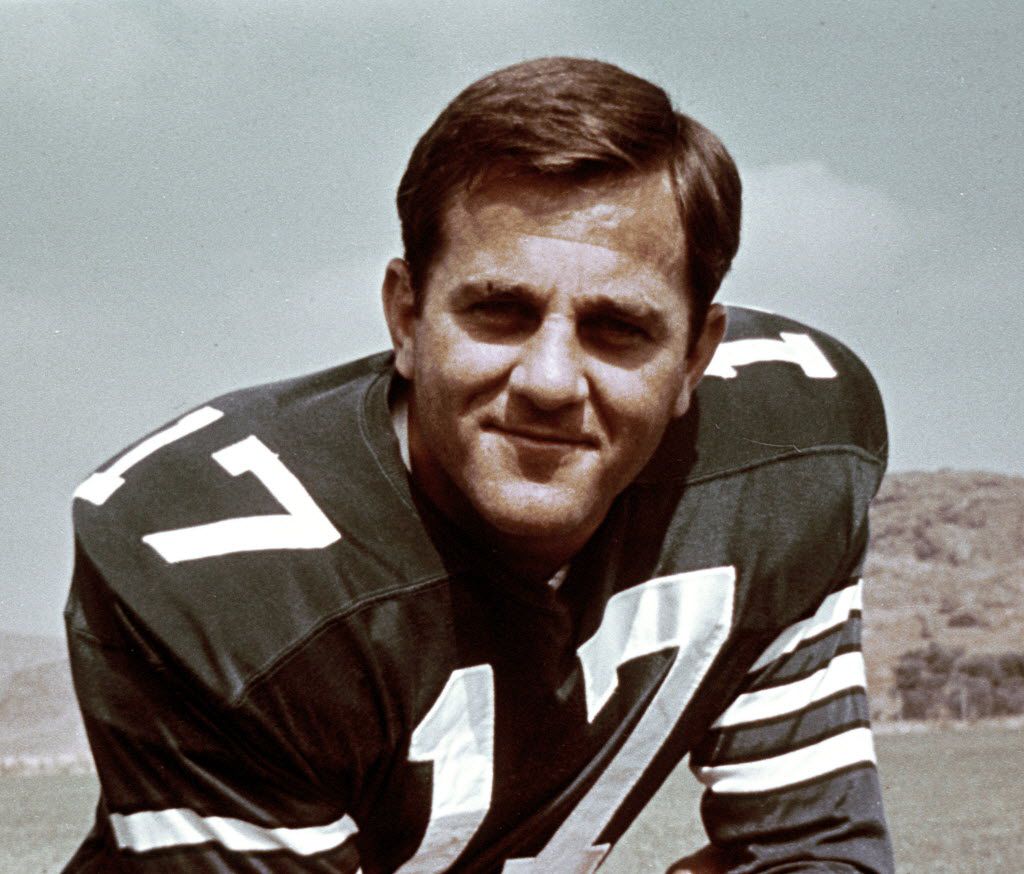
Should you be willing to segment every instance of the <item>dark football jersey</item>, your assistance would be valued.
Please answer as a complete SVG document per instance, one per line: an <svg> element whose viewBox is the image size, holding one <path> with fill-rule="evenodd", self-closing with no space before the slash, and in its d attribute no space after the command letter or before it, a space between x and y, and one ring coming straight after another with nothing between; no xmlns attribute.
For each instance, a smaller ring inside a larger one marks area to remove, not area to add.
<svg viewBox="0 0 1024 874"><path fill-rule="evenodd" d="M860 361L833 339L775 315L731 307L729 330L686 416L671 425L653 459L615 504L558 589L517 579L495 556L437 514L408 480L389 416L392 357L379 355L308 377L222 396L149 436L85 481L75 493L76 570L66 613L74 679L102 786L96 824L67 871L481 872L583 874L592 871L684 755L706 788L702 811L709 835L739 872L805 862L815 870L889 871L892 865L872 747L860 651L860 568L867 539L867 507L884 471L887 435L876 387Z"/></svg>

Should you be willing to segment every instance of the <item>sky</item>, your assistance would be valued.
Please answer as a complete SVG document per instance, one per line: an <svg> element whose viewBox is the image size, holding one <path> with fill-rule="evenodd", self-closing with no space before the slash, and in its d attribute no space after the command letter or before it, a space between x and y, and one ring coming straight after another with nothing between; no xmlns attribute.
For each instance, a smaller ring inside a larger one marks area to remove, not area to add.
<svg viewBox="0 0 1024 874"><path fill-rule="evenodd" d="M384 264L401 250L393 194L413 144L450 98L485 72L531 56L570 54L609 60L664 86L679 107L719 134L739 164L745 187L743 242L719 298L785 313L836 335L865 358L883 389L891 430L891 469L982 469L1024 475L1022 309L1018 301L1024 265L1022 204L1024 3L998 2L672 2L668 0L459 0L136 2L0 0L0 513L0 630L58 635L71 562L70 495L78 483L126 444L221 391L326 367L387 345L378 295Z"/></svg>

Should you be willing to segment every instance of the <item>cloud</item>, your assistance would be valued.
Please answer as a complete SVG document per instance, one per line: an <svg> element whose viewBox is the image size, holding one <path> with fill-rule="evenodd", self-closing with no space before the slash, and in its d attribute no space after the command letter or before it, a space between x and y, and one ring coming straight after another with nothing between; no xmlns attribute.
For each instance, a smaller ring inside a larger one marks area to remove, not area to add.
<svg viewBox="0 0 1024 874"><path fill-rule="evenodd" d="M896 340L909 327L919 345L948 345L952 331L992 332L992 319L1012 320L1018 306L1018 279L1024 253L979 237L956 210L930 211L908 204L883 191L847 181L818 161L754 168L743 173L745 186L743 235L739 254L723 289L723 298L777 310L847 336L852 332L871 342Z"/></svg>
<svg viewBox="0 0 1024 874"><path fill-rule="evenodd" d="M828 309L861 310L865 301L895 292L912 277L922 249L929 246L928 236L937 233L928 218L903 205L886 193L844 181L818 161L751 169L744 173L745 209L742 244L728 292L789 313L820 314L824 301L829 303Z"/></svg>

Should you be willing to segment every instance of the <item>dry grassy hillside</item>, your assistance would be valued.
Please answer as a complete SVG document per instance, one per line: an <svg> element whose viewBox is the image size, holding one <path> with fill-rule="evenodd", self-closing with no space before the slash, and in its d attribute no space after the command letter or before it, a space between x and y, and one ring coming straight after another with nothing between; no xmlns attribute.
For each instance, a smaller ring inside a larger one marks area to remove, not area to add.
<svg viewBox="0 0 1024 874"><path fill-rule="evenodd" d="M44 636L7 633L0 632L0 696L2 696L5 681L13 672L29 667L65 658L66 648L63 639Z"/></svg>
<svg viewBox="0 0 1024 874"><path fill-rule="evenodd" d="M63 640L49 637L0 633L0 770L16 769L30 766L33 760L42 757L51 762L69 758L77 761L88 755L87 746L74 699Z"/></svg>
<svg viewBox="0 0 1024 874"><path fill-rule="evenodd" d="M21 669L9 677L0 700L0 756L17 758L39 756L55 759L62 757L78 758L87 755L87 746L74 698L67 661L63 659Z"/></svg>
<svg viewBox="0 0 1024 874"><path fill-rule="evenodd" d="M891 694L892 668L902 652L934 641L945 646L960 646L970 653L1024 651L1024 478L974 472L942 472L889 474L871 510L872 547L866 570L865 643L875 716L892 717L897 711L897 701Z"/></svg>

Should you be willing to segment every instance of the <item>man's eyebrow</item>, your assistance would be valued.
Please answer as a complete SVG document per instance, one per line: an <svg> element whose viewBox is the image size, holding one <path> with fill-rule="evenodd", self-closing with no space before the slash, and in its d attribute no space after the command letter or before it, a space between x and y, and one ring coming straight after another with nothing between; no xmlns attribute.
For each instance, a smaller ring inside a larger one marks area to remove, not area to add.
<svg viewBox="0 0 1024 874"><path fill-rule="evenodd" d="M633 297L621 298L600 294L590 295L579 304L582 313L588 315L606 315L627 318L641 322L652 327L657 327L665 325L667 321L665 314L661 308L640 297Z"/></svg>

